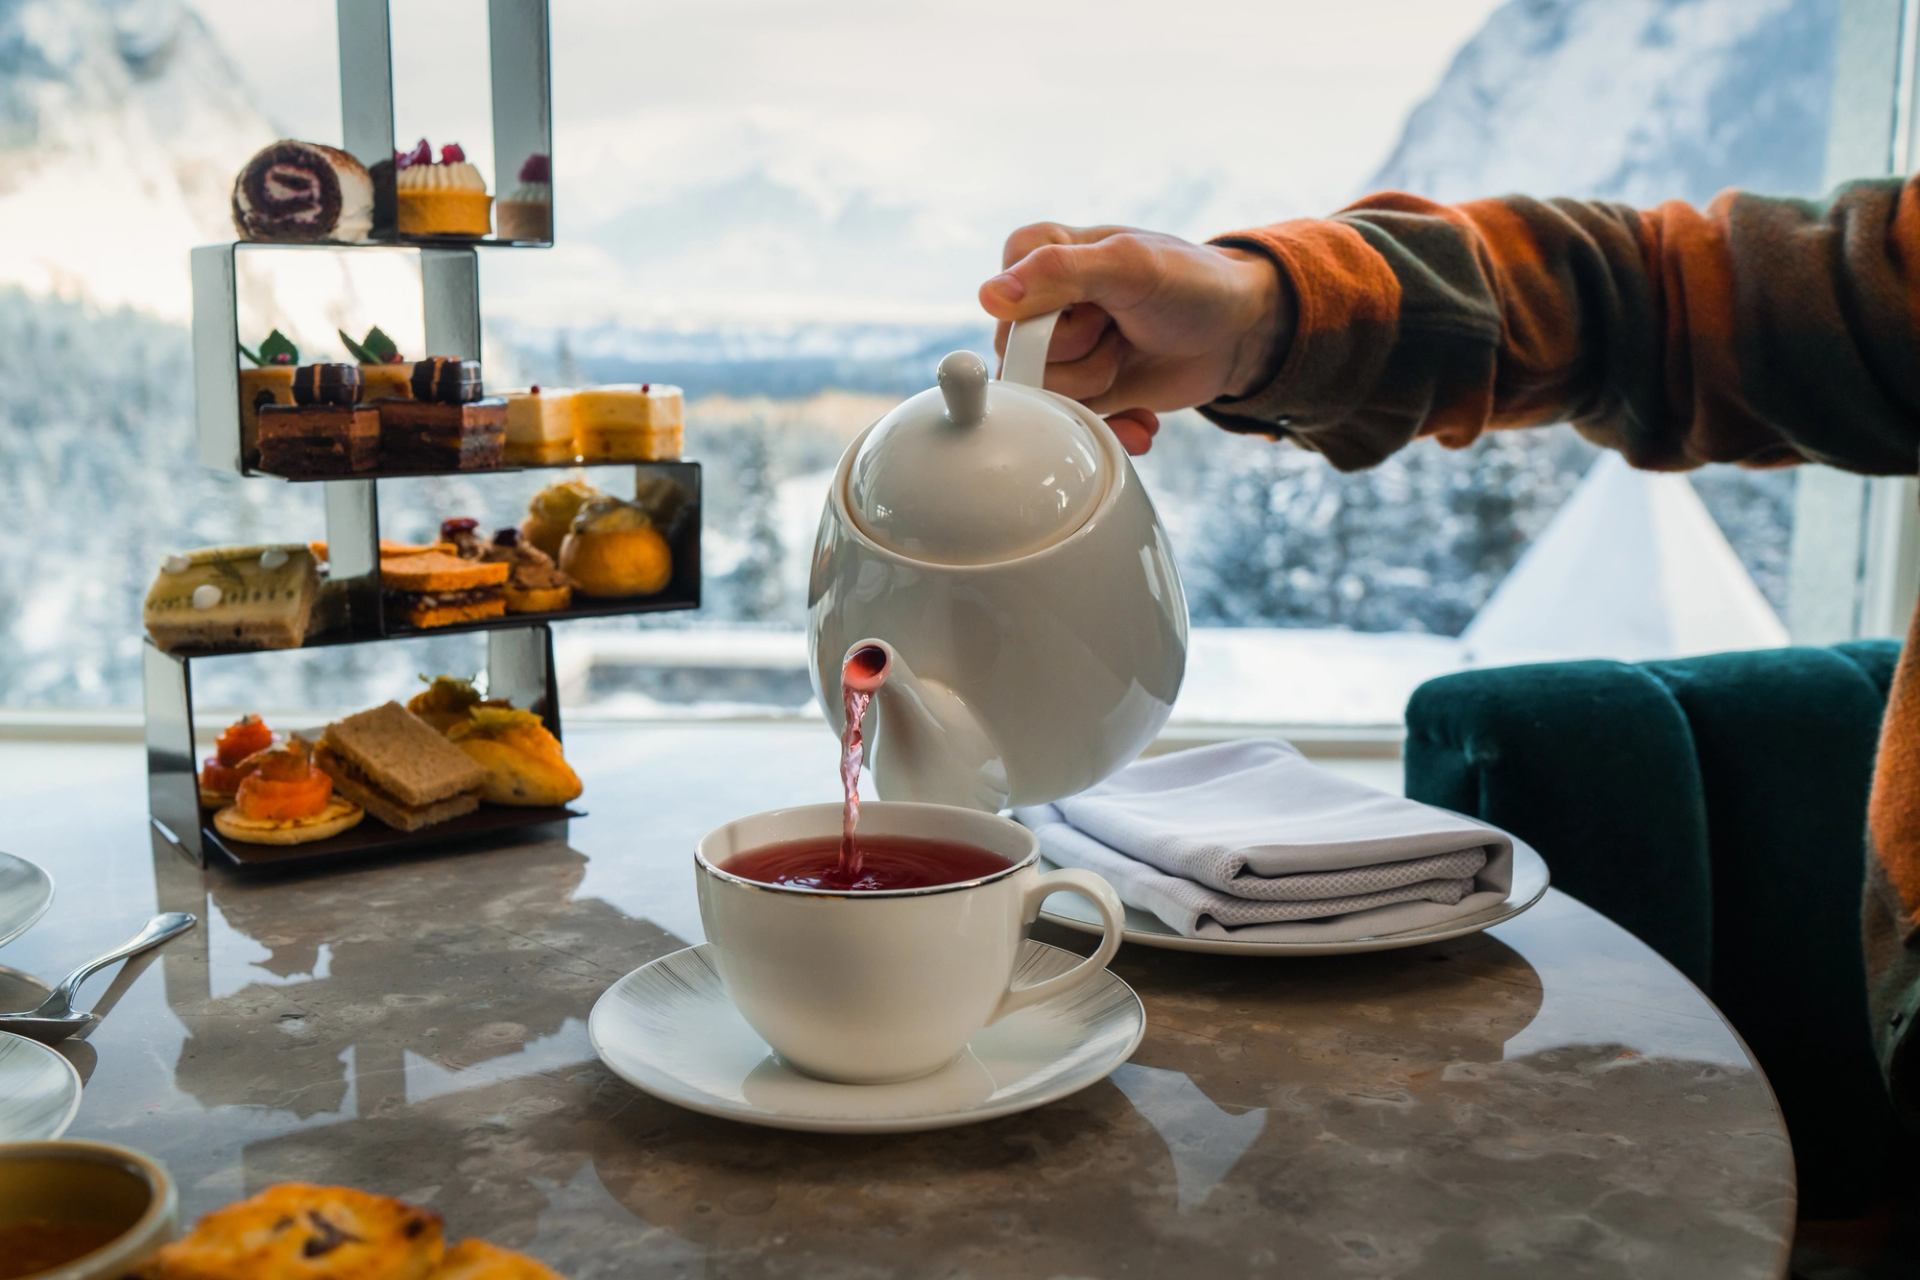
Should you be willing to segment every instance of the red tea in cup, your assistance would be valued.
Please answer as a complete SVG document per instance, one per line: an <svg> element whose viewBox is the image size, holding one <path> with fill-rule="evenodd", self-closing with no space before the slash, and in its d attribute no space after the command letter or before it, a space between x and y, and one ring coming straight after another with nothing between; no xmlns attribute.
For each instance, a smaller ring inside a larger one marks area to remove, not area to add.
<svg viewBox="0 0 1920 1280"><path fill-rule="evenodd" d="M747 850L720 863L720 869L741 878L767 884L840 891L870 892L927 888L976 880L1008 869L1013 863L998 854L968 844L928 838L862 834L859 839L859 862L850 869L842 859L840 842L830 838L796 839Z"/></svg>

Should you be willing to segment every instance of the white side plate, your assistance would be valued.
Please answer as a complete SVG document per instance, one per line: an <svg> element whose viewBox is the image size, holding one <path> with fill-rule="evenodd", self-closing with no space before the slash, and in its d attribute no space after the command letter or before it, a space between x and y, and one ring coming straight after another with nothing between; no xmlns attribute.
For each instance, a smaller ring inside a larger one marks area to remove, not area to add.
<svg viewBox="0 0 1920 1280"><path fill-rule="evenodd" d="M0 1032L0 1142L34 1141L56 1138L67 1129L79 1105L83 1087L74 1066L52 1048L11 1033Z"/></svg>
<svg viewBox="0 0 1920 1280"><path fill-rule="evenodd" d="M12 854L0 853L0 946L29 929L44 913L53 899L54 887L51 876L36 864Z"/></svg>

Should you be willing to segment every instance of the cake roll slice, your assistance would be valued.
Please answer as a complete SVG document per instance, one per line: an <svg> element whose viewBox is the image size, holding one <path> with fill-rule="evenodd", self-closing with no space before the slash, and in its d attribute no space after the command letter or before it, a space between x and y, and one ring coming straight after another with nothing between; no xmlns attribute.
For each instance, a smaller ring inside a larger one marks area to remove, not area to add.
<svg viewBox="0 0 1920 1280"><path fill-rule="evenodd" d="M231 197L232 220L240 237L251 240L360 242L370 235L373 218L373 183L367 168L347 152L317 144L282 138L255 154L237 177Z"/></svg>

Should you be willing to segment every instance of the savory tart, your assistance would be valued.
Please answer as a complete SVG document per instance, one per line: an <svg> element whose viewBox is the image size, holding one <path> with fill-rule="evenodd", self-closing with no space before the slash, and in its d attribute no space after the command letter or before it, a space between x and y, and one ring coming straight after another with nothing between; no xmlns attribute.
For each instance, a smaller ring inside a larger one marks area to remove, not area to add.
<svg viewBox="0 0 1920 1280"><path fill-rule="evenodd" d="M329 838L357 825L365 815L361 807L334 794L333 780L314 766L311 745L297 738L284 747L266 751L256 765L239 783L232 804L215 812L213 825L220 834L232 840L255 844L298 845Z"/></svg>
<svg viewBox="0 0 1920 1280"><path fill-rule="evenodd" d="M488 803L513 806L548 806L564 804L580 796L583 783L563 758L560 743L533 712L489 706L474 706L464 720L454 723L448 731L448 740L488 771L481 796Z"/></svg>

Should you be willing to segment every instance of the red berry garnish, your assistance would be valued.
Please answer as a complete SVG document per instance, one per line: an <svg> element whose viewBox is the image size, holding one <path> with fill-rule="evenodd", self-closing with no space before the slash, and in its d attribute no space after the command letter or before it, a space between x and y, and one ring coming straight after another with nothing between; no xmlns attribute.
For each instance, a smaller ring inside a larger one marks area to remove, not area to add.
<svg viewBox="0 0 1920 1280"><path fill-rule="evenodd" d="M642 393L646 394L650 393L650 383L643 383L640 388Z"/></svg>
<svg viewBox="0 0 1920 1280"><path fill-rule="evenodd" d="M521 536L519 529L512 527L506 527L498 530L493 537L493 545L501 547L512 547L518 544Z"/></svg>
<svg viewBox="0 0 1920 1280"><path fill-rule="evenodd" d="M540 394L540 386L537 384L531 384L529 393L532 395L536 395Z"/></svg>
<svg viewBox="0 0 1920 1280"><path fill-rule="evenodd" d="M441 149L441 164L465 163L466 157L464 152L458 143L447 143Z"/></svg>
<svg viewBox="0 0 1920 1280"><path fill-rule="evenodd" d="M474 532L477 528L478 522L473 518L451 518L443 521L441 528L441 538L447 540L451 540L461 534Z"/></svg>
<svg viewBox="0 0 1920 1280"><path fill-rule="evenodd" d="M402 354L396 351L386 357L385 363L409 363Z"/></svg>
<svg viewBox="0 0 1920 1280"><path fill-rule="evenodd" d="M530 155L524 163L519 173L519 181L526 183L550 183L550 157L542 153L535 153Z"/></svg>
<svg viewBox="0 0 1920 1280"><path fill-rule="evenodd" d="M395 159L396 169L404 169L414 165L431 163L432 151L429 142L423 137L410 152L403 154L396 152Z"/></svg>
<svg viewBox="0 0 1920 1280"><path fill-rule="evenodd" d="M278 365L290 365L294 363L293 357L287 353L283 352L274 355L271 359L271 363Z"/></svg>

